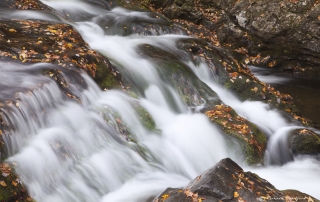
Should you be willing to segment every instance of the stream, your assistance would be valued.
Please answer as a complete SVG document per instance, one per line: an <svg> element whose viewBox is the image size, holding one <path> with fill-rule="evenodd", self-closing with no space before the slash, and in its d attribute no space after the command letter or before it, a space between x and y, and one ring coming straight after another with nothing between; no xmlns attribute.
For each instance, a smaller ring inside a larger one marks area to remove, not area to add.
<svg viewBox="0 0 320 202"><path fill-rule="evenodd" d="M181 57L181 62L190 68L198 78L216 92L222 101L233 108L240 115L254 123L266 133L269 139L264 166L252 167L245 164L243 155L237 146L231 147L221 130L214 126L204 114L199 113L205 103L192 107L187 107L174 87L162 79L157 70L155 59L140 56L138 46L147 44L160 48L177 55L184 55L183 51L176 47L176 43L180 38L188 38L180 33L170 33L164 29L153 32L127 33L122 29L124 25L139 21L161 24L161 19L148 13L127 10L119 7L106 10L91 1L69 0L41 0L57 10L73 13L84 13L88 17L83 20L68 21L48 13L37 11L21 11L10 12L10 18L48 20L70 24L79 32L90 47L107 57L123 75L135 84L134 97L121 90L101 90L85 72L71 69L67 71L60 68L70 85L70 89L82 102L76 102L66 98L54 80L40 74L33 73L38 69L49 69L51 65L42 63L30 65L0 62L0 102L12 97L19 97L19 102L9 104L1 110L5 113L6 121L11 123L15 130L8 130L4 136L9 157L7 161L16 163L16 171L34 199L40 202L91 202L95 201L108 202L149 202L168 187L185 187L188 182L223 158L230 157L247 171L252 171L268 181L280 190L296 189L320 199L320 161L311 157L296 157L292 160L287 147L286 138L290 131L300 127L287 122L278 111L270 109L265 103L254 101L241 101L234 95L215 81L215 75L203 60L197 66L187 57ZM152 130L145 127L139 117L135 106L141 106L148 112L154 121L156 129ZM134 141L128 142L122 133L119 122L126 127L127 132ZM1 10L0 18L8 17L9 13ZM277 162L288 162L280 167ZM76 82L80 77L85 83Z"/></svg>

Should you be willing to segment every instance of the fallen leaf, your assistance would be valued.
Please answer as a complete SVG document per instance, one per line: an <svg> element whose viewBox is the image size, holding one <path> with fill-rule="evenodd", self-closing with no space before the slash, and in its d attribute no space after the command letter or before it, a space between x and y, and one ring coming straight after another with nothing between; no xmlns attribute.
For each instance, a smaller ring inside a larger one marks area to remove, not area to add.
<svg viewBox="0 0 320 202"><path fill-rule="evenodd" d="M6 187L7 185L4 181L0 181L0 185Z"/></svg>
<svg viewBox="0 0 320 202"><path fill-rule="evenodd" d="M193 196L193 192L192 192L188 189L187 189L183 192L185 193L187 197L192 197Z"/></svg>
<svg viewBox="0 0 320 202"><path fill-rule="evenodd" d="M12 180L12 185L15 186L19 185L18 184L17 182L13 181Z"/></svg>
<svg viewBox="0 0 320 202"><path fill-rule="evenodd" d="M221 122L223 126L226 126L228 122L229 121L225 121Z"/></svg>
<svg viewBox="0 0 320 202"><path fill-rule="evenodd" d="M234 192L234 196L235 198L239 197L239 196L238 192Z"/></svg>
<svg viewBox="0 0 320 202"><path fill-rule="evenodd" d="M162 195L161 198L165 201L168 197L169 199L169 195L167 194Z"/></svg>
<svg viewBox="0 0 320 202"><path fill-rule="evenodd" d="M304 129L300 131L299 134L303 134L308 133L308 130Z"/></svg>

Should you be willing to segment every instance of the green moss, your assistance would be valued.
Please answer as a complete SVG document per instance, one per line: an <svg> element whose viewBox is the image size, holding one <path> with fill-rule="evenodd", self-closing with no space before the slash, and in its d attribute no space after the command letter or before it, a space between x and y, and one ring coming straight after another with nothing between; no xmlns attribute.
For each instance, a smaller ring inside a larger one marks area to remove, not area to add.
<svg viewBox="0 0 320 202"><path fill-rule="evenodd" d="M107 74L105 78L100 82L98 82L99 87L102 89L106 88L109 89L113 88L113 87L117 86L117 83L115 77L111 74Z"/></svg>
<svg viewBox="0 0 320 202"><path fill-rule="evenodd" d="M138 115L140 121L146 129L147 129L151 131L155 131L156 130L156 126L154 121L153 119L146 109L139 105L138 105L134 107L136 108L135 109Z"/></svg>
<svg viewBox="0 0 320 202"><path fill-rule="evenodd" d="M298 155L313 155L320 154L320 136L315 133L311 131L310 131L303 133L300 134L300 130L297 130L294 135L293 135L291 144L292 146L292 150L293 154Z"/></svg>

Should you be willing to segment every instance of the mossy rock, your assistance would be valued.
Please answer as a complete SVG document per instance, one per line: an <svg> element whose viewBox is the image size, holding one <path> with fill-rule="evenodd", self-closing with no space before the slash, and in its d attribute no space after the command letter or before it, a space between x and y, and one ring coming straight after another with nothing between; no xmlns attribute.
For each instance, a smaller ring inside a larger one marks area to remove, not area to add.
<svg viewBox="0 0 320 202"><path fill-rule="evenodd" d="M34 201L28 194L26 189L24 188L19 179L14 172L12 168L12 166L7 163L3 163L1 164L0 165L0 201L3 202L14 202L12 201L19 202L32 202Z"/></svg>
<svg viewBox="0 0 320 202"><path fill-rule="evenodd" d="M266 136L256 125L241 117L230 107L225 105L216 105L214 108L208 109L204 113L210 118L211 122L216 123L223 130L226 135L231 137L235 139L236 141L240 143L242 150L244 151L246 163L250 165L256 165L263 164L264 158L265 149L266 149L267 140Z"/></svg>
<svg viewBox="0 0 320 202"><path fill-rule="evenodd" d="M320 153L320 135L319 135L312 131L307 129L297 129L292 132L289 137L289 142L291 146L292 153L295 155L319 155Z"/></svg>

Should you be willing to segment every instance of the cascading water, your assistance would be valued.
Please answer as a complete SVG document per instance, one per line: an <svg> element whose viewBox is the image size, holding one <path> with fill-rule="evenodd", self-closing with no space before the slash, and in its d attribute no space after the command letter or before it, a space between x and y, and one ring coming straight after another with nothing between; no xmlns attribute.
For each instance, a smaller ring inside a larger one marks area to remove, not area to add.
<svg viewBox="0 0 320 202"><path fill-rule="evenodd" d="M17 103L7 103L3 111L8 122L12 124L14 129L6 131L5 139L10 157L8 161L17 163L16 170L31 194L38 201L44 202L101 201L107 202L138 201L150 201L167 187L183 187L193 178L223 158L230 157L243 166L242 158L229 148L221 132L214 127L205 115L192 111L185 106L174 88L161 79L152 60L141 57L137 51L137 47L142 44L149 44L178 54L182 52L175 47L175 41L184 36L176 35L148 36L141 35L119 36L110 35L118 31L117 26L123 26L122 22L132 18L156 22L161 20L140 12L132 12L118 8L108 11L92 5L85 7L77 1L65 3L64 1L44 1L57 10L75 11L80 10L94 16L89 21L72 23L92 48L97 50L106 56L120 69L121 73L131 79L137 88L138 98L133 98L122 92L114 90L102 91L96 85L85 73L74 71L75 79L85 81L72 84L70 89L82 102L78 102L67 99L54 80L44 76L31 74L33 70L38 68L49 69L51 65L16 66L12 69L6 64L1 64L1 76L7 73L0 81L0 89L10 82L10 89L14 92L22 92L12 98L7 98L12 92L0 91L0 99L18 99ZM258 102L240 102L237 98L215 83L212 74L204 62L197 66L190 62L185 62L201 80L216 92L224 103L234 108L238 114L255 123L270 136L271 143L286 136L288 130L295 127L288 124L277 111L268 109L268 105ZM310 158L301 158L281 166L267 166L263 168L253 168L246 166L246 170L252 170L268 180L280 189L295 188L320 198L317 186L320 180L319 162ZM149 130L141 123L136 108L136 104L146 109L155 122L156 130ZM274 159L278 155L273 152L274 146L269 143L268 150L269 159ZM101 27L98 23L105 18L108 26ZM126 134L122 134L119 122L127 128ZM71 81L69 74L64 73L66 80ZM49 15L37 13L43 18ZM133 141L125 141L130 137Z"/></svg>

